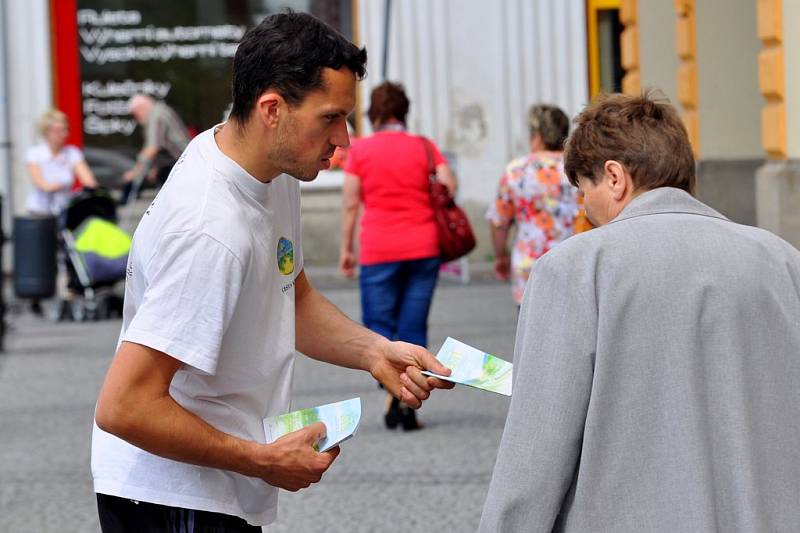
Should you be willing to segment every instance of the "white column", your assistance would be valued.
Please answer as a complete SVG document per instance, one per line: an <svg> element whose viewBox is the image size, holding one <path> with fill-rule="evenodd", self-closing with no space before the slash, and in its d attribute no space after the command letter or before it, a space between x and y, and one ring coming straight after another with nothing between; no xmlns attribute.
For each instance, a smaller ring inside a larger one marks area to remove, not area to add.
<svg viewBox="0 0 800 533"><path fill-rule="evenodd" d="M456 156L460 183L460 199L485 204L493 198L499 177L509 158L522 154L528 149L527 110L531 104L541 102L559 105L570 115L577 113L588 101L585 17L584 0L505 0L501 3L481 0L395 1L392 5L388 79L403 83L412 102L407 124L412 132L432 137L440 147ZM360 44L367 46L369 75L362 86L362 110L367 109L370 90L381 81L383 46L384 0L358 0ZM361 131L367 135L371 130L364 120Z"/></svg>
<svg viewBox="0 0 800 533"><path fill-rule="evenodd" d="M10 212L19 213L24 212L24 202L30 181L25 168L24 155L27 148L37 141L36 121L42 113L53 105L52 75L51 67L49 6L47 0L1 0L4 6L5 16L1 27L6 47L5 64L1 66L5 73L8 99L8 123L11 145L11 164L10 195L4 207Z"/></svg>
<svg viewBox="0 0 800 533"><path fill-rule="evenodd" d="M5 216L3 222L4 228L8 228L8 201L10 189L11 171L11 156L10 152L11 142L9 134L9 101L8 86L7 43L7 34L5 30L6 24L6 0L0 0L0 37L0 193L3 197L3 208Z"/></svg>

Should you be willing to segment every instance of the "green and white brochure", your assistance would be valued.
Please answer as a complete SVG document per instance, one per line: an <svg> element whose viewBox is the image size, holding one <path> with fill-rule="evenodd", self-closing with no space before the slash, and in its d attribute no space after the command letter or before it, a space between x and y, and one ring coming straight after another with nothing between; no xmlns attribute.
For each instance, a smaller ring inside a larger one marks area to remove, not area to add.
<svg viewBox="0 0 800 533"><path fill-rule="evenodd" d="M422 371L423 374L459 384L467 385L511 397L513 364L461 342L448 336L436 356L437 360L452 371L451 376L442 376L429 371Z"/></svg>
<svg viewBox="0 0 800 533"><path fill-rule="evenodd" d="M289 433L296 431L317 422L323 422L326 427L326 437L317 443L317 449L323 453L355 435L361 416L361 399L357 397L348 400L300 410L277 416L265 418L263 422L265 431L266 442L270 443Z"/></svg>

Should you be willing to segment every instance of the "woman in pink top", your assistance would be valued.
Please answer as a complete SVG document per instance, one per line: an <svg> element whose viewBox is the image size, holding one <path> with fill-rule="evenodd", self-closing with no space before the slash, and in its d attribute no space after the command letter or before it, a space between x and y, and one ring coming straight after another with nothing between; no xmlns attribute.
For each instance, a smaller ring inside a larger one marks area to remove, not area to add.
<svg viewBox="0 0 800 533"><path fill-rule="evenodd" d="M355 277L354 229L362 202L365 210L360 225L359 253L362 320L365 326L393 340L400 340L423 346L427 346L427 320L440 264L437 236L431 204L429 179L432 159L437 179L455 193L456 179L436 146L431 142L430 158L423 138L407 133L405 123L410 103L401 84L385 82L373 89L368 115L376 133L353 144L345 165L340 262L340 270L347 277ZM414 412L389 395L385 416L386 427L395 428L400 422L405 430L420 429Z"/></svg>

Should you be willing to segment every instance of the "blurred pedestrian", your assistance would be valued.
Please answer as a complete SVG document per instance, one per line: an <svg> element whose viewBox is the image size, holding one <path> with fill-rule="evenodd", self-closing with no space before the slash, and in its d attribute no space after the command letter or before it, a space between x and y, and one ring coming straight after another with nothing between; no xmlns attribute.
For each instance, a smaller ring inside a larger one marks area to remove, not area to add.
<svg viewBox="0 0 800 533"><path fill-rule="evenodd" d="M436 388L450 388L449 384L423 375L420 370L449 373L425 348L388 340L349 319L309 284L303 266L299 181L311 181L328 166L335 147L349 144L345 119L354 107L356 82L365 75L366 52L311 15L291 12L271 15L244 35L233 60L233 106L229 120L196 136L136 230L128 265L123 323L117 348L98 398L92 442L92 470L102 531L259 531L276 518L279 488L296 491L319 481L339 453L338 446L321 454L315 447L327 430L318 422L266 444L263 419L289 411L295 357L298 352L327 363L365 371L415 408Z"/></svg>
<svg viewBox="0 0 800 533"><path fill-rule="evenodd" d="M580 223L581 208L577 188L570 184L563 170L563 144L569 132L569 119L560 108L548 105L533 105L528 112L530 153L510 162L500 180L496 199L489 207L486 217L491 225L491 234L495 257L495 276L502 280L511 280L514 301L519 306L534 262L554 246L574 233L576 222ZM516 228L511 254L508 250L509 237L514 224Z"/></svg>
<svg viewBox="0 0 800 533"><path fill-rule="evenodd" d="M144 129L144 144L137 157L135 165L123 174L123 180L126 184L122 203L127 203L134 180L146 180L159 186L165 182L172 168L189 143L190 135L185 125L176 112L164 102L154 100L150 95L138 94L130 98L128 105L129 112Z"/></svg>
<svg viewBox="0 0 800 533"><path fill-rule="evenodd" d="M591 104L576 119L577 127L566 144L565 168L571 182L582 190L589 219L601 227L567 240L536 262L522 305L514 358L514 391L481 521L481 532L771 532L800 532L800 388L800 251L767 231L734 223L694 198L695 163L685 127L674 108L648 94L638 96L612 95Z"/></svg>
<svg viewBox="0 0 800 533"><path fill-rule="evenodd" d="M43 140L28 149L25 157L32 186L29 191L26 203L27 211L33 215L58 215L68 205L76 176L81 187L97 188L97 182L80 149L74 145L66 144L69 128L67 116L59 110L50 109L40 117L37 128ZM39 300L32 300L30 309L37 315L43 314ZM62 297L66 297L65 281L62 274L59 278L59 292Z"/></svg>
<svg viewBox="0 0 800 533"><path fill-rule="evenodd" d="M427 346L427 322L440 264L437 234L431 202L430 177L432 172L454 194L457 181L434 142L406 132L406 120L410 103L401 84L385 81L373 89L368 114L375 134L360 140L352 146L345 167L339 270L347 277L355 277L357 263L354 251L354 237L356 221L362 202L364 207L359 236L360 285L362 320L366 327L389 338ZM400 424L406 431L421 428L414 411L389 394L384 417L386 426L393 429Z"/></svg>
<svg viewBox="0 0 800 533"><path fill-rule="evenodd" d="M73 145L66 144L69 128L67 116L61 111L51 109L44 113L39 120L38 129L43 141L28 149L26 153L26 161L32 185L27 198L26 206L29 213L39 215L48 215L59 214L67 204L71 196L71 190L77 176L80 185L90 188L97 188L97 182L80 149Z"/></svg>

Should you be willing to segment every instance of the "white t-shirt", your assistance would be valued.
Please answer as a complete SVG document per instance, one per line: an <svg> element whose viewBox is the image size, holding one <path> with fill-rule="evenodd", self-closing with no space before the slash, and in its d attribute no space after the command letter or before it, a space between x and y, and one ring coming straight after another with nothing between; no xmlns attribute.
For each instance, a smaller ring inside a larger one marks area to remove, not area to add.
<svg viewBox="0 0 800 533"><path fill-rule="evenodd" d="M57 154L53 154L49 146L45 142L27 149L25 159L27 163L36 164L41 170L43 178L46 182L63 185L68 187L74 182L74 167L84 159L81 150L72 145L64 145ZM67 205L71 194L69 188L54 192L44 192L31 183L26 205L28 211L35 214L57 214Z"/></svg>
<svg viewBox="0 0 800 533"><path fill-rule="evenodd" d="M264 185L219 151L212 128L195 138L175 165L167 182L144 215L135 233L128 268L121 339L155 348L185 363L171 382L170 393L177 402L219 430L240 438L265 443L262 418L288 412L295 348L294 283L302 267L299 182L285 174ZM231 472L174 461L153 455L93 426L92 465L95 492L155 503L240 516L253 525L266 525L276 518L278 490L261 480Z"/></svg>

